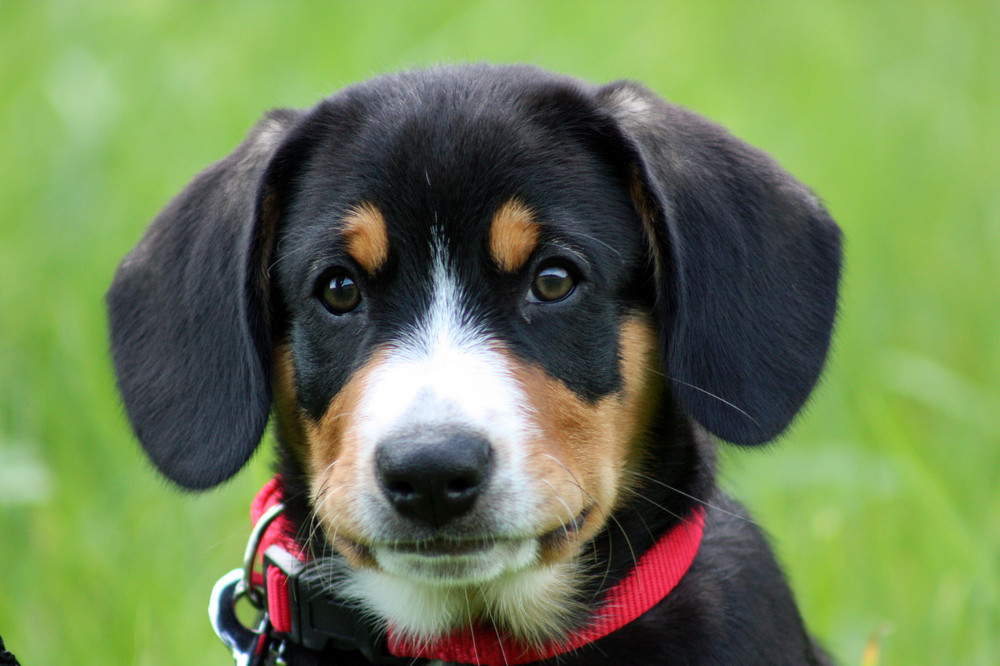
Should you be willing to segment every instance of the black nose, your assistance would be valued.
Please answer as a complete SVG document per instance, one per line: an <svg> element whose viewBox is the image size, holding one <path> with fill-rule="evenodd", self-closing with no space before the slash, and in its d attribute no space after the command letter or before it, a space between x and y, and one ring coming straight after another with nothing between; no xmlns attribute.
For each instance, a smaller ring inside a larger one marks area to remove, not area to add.
<svg viewBox="0 0 1000 666"><path fill-rule="evenodd" d="M376 451L376 466L378 478L383 492L400 514L434 527L439 527L468 511L473 505L485 486L491 468L491 448L488 441L479 433L462 428L443 428L438 427L407 431L391 436L379 444Z"/></svg>

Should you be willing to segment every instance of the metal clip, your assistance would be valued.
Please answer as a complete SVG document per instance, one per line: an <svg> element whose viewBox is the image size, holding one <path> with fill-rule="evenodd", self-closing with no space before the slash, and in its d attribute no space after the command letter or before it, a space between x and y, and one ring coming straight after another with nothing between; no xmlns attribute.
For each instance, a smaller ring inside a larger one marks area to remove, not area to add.
<svg viewBox="0 0 1000 666"><path fill-rule="evenodd" d="M221 577L214 587L210 598L209 611L210 620L215 633L231 651L237 666L260 666L283 663L284 644L272 645L271 627L266 607L266 591L253 584L253 570L258 550L264 533L271 523L284 509L283 504L277 504L266 511L254 527L248 540L242 568L233 570ZM235 605L243 596L260 612L255 628L247 628L236 615Z"/></svg>
<svg viewBox="0 0 1000 666"><path fill-rule="evenodd" d="M266 656L269 640L268 636L269 620L266 612L262 613L254 630L244 626L237 616L235 610L235 604L246 593L242 588L243 569L234 569L220 578L213 588L209 605L209 617L215 633L232 653L236 666L258 666L264 663L262 659Z"/></svg>

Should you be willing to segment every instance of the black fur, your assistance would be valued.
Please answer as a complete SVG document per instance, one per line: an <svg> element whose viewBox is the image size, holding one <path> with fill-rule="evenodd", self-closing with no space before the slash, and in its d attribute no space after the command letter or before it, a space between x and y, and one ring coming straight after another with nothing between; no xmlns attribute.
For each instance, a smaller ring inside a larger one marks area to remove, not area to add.
<svg viewBox="0 0 1000 666"><path fill-rule="evenodd" d="M121 266L108 295L113 357L126 409L140 442L163 474L189 488L209 488L236 474L256 449L271 410L273 349L288 344L296 363L298 399L303 411L317 419L374 346L391 339L427 305L426 276L432 221L443 230L468 293L467 311L516 354L539 365L588 401L619 389L618 332L623 319L635 310L652 312L659 325L665 384L637 491L593 543L594 597L627 572L633 560L700 500L709 503L705 539L690 572L670 596L634 624L558 660L558 664L632 664L822 663L764 538L738 505L713 490L713 444L704 429L734 444L764 443L783 431L807 399L824 365L835 315L840 263L840 233L814 195L763 154L713 124L627 81L596 87L532 68L478 65L388 76L347 88L308 111L273 111L230 156L200 174L160 215ZM483 241L493 210L514 195L538 211L543 227L543 245L525 268L511 278L491 268ZM375 201L388 219L392 257L377 274L366 276L332 240L337 219L358 201ZM566 302L540 309L522 299L535 265L572 247L581 285ZM331 316L315 298L317 283L333 266L349 270L363 281L364 305L349 316ZM293 518L304 523L309 512L303 467L285 447L281 457Z"/></svg>

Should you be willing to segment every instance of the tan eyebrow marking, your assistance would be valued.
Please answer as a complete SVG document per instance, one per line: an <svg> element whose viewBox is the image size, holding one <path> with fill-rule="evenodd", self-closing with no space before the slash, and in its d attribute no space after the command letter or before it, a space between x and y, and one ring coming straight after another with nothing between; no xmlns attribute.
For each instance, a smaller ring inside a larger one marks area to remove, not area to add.
<svg viewBox="0 0 1000 666"><path fill-rule="evenodd" d="M382 213L374 204L366 202L351 208L344 218L344 234L348 252L361 267L370 274L374 273L386 263L389 253L389 242L385 219Z"/></svg>
<svg viewBox="0 0 1000 666"><path fill-rule="evenodd" d="M512 273L524 265L539 242L540 229L532 209L514 197L502 205L494 215L491 223L489 244L492 257L502 270Z"/></svg>

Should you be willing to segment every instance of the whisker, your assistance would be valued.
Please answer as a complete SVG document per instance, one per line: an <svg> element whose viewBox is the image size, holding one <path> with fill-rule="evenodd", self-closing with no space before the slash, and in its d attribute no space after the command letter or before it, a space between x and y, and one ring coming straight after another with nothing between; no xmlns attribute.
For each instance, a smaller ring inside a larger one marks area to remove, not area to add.
<svg viewBox="0 0 1000 666"><path fill-rule="evenodd" d="M675 518L679 521L683 521L683 517L665 507L648 497L637 491L633 491L634 496L646 501L663 511L665 513Z"/></svg>
<svg viewBox="0 0 1000 666"><path fill-rule="evenodd" d="M750 517L732 512L712 503L685 492L649 475L640 472L636 470L632 470L628 473L661 486L669 490L692 500L706 507L754 525L760 525Z"/></svg>
<svg viewBox="0 0 1000 666"><path fill-rule="evenodd" d="M348 410L350 411L345 411L332 416L328 415L324 415L323 419L324 421L329 420L333 421L341 419L345 417L352 416L356 414L358 410Z"/></svg>
<svg viewBox="0 0 1000 666"><path fill-rule="evenodd" d="M608 243L594 236L577 231L566 231L567 235L573 237L573 236L586 239L604 246L616 255L621 263L625 263L621 253Z"/></svg>
<svg viewBox="0 0 1000 666"><path fill-rule="evenodd" d="M275 257L268 267L267 270L269 276L271 270L283 262L299 254L314 254L316 248L308 244L303 245L283 253L281 251L283 243L279 243L275 249ZM292 245L296 244L293 240Z"/></svg>
<svg viewBox="0 0 1000 666"><path fill-rule="evenodd" d="M598 508L607 516L609 521L613 522L621 532L624 538L626 544L629 549L634 566L638 566L638 559L632 545L630 535L617 518L610 512L605 510L592 494L585 489L576 476L564 463L554 456L550 454L545 454L565 470L579 490ZM602 588L610 573L611 554L612 548L612 542L609 537L609 550L608 565L600 582L598 588Z"/></svg>
<svg viewBox="0 0 1000 666"><path fill-rule="evenodd" d="M323 527L323 521L319 514L323 511L325 504L333 497L334 491L343 486L339 485L335 487L330 485L330 480L326 478L317 493L315 507L310 511L309 530L307 543L312 542L316 535ZM321 581L326 588L332 592L335 588L336 578L336 573L333 567L317 567ZM333 527L333 533L325 541L332 547L337 537L339 529L339 518L342 513L338 512L328 517L328 521ZM326 467L332 467L335 461Z"/></svg>
<svg viewBox="0 0 1000 666"><path fill-rule="evenodd" d="M672 376L659 372L656 373L665 377L669 380L688 387L700 392L732 408L753 422L755 425L760 426L760 423L747 412L731 402L715 394L695 385L684 381Z"/></svg>
<svg viewBox="0 0 1000 666"><path fill-rule="evenodd" d="M340 460L334 458L317 476L323 477L323 481L313 496L313 500L310 515L308 537L307 542L312 542L317 533L322 526L322 520L319 515L325 504L332 496L335 489L331 487L332 479L326 475ZM340 515L339 513L331 517L331 522L335 524Z"/></svg>
<svg viewBox="0 0 1000 666"><path fill-rule="evenodd" d="M503 641L491 606L487 603L485 610L485 614L493 627L505 666L509 666L509 662L506 655L503 645Z"/></svg>
<svg viewBox="0 0 1000 666"><path fill-rule="evenodd" d="M465 588L464 593L466 605L468 624L472 641L474 656L477 663L480 661L475 636L475 629L472 616L468 593L468 588Z"/></svg>
<svg viewBox="0 0 1000 666"><path fill-rule="evenodd" d="M573 524L576 518L568 504L564 501L555 485L547 479L542 480L553 489L556 498L565 508L569 517L569 522L564 522L560 519L561 528L568 533L569 529L569 526Z"/></svg>
<svg viewBox="0 0 1000 666"><path fill-rule="evenodd" d="M600 507L599 502L585 489L576 476L563 462L553 455L545 453L545 455L552 460L564 470L571 479L573 483L581 492L582 496L591 501L596 506Z"/></svg>

